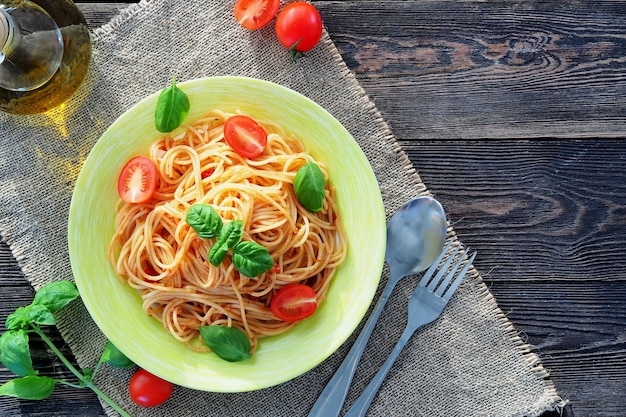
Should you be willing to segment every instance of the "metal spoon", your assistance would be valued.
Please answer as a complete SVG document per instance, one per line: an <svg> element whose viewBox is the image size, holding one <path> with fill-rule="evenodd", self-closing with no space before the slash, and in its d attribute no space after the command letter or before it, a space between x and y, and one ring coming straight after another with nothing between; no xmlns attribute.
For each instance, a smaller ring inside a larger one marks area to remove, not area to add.
<svg viewBox="0 0 626 417"><path fill-rule="evenodd" d="M390 277L380 297L360 334L343 362L320 395L309 414L309 417L338 417L348 391L357 366L377 321L389 297L397 283L405 276L415 274L428 268L437 258L441 252L446 238L447 226L445 211L438 201L430 197L417 197L404 204L392 217L387 226L387 239L385 259L390 269Z"/></svg>

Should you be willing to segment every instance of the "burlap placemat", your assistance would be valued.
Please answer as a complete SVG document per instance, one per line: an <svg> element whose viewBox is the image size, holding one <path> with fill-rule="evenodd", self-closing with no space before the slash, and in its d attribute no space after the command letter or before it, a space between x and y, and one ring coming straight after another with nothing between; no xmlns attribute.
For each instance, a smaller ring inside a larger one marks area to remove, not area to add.
<svg viewBox="0 0 626 417"><path fill-rule="evenodd" d="M341 58L327 34L312 52L295 64L274 38L272 25L255 33L242 29L232 17L232 2L202 1L147 0L123 10L111 23L93 32L94 48L92 65L85 86L62 108L39 116L0 115L0 231L35 289L53 280L72 279L66 239L68 211L74 183L86 155L105 129L122 113L145 96L164 88L175 75L178 81L217 75L239 75L269 80L298 91L323 106L346 127L364 150L377 176L388 216L411 197L429 194L384 121ZM439 320L412 338L389 375L370 411L371 416L536 416L564 405L535 354L525 345L497 305L477 271L472 269ZM311 371L287 383L259 391L240 394L205 393L177 387L172 398L159 408L143 409L136 406L129 399L126 387L132 371L103 367L95 382L133 416L305 416L355 339L356 333L334 355ZM360 364L344 412L357 397L385 359L406 323L406 301L419 278L406 278L393 293ZM80 302L68 309L60 310L58 327L82 367L94 367L106 341ZM385 268L382 284L387 280L389 270ZM117 414L107 406L108 415Z"/></svg>

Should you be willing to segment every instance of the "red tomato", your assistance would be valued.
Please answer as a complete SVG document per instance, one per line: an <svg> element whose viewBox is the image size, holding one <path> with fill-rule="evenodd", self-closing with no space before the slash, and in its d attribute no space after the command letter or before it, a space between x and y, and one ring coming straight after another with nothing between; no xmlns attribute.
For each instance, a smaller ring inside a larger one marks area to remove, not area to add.
<svg viewBox="0 0 626 417"><path fill-rule="evenodd" d="M134 203L143 203L151 199L156 189L157 183L157 172L154 163L148 158L141 156L137 156L128 161L122 170L118 179L118 192L120 196L125 202Z"/></svg>
<svg viewBox="0 0 626 417"><path fill-rule="evenodd" d="M287 5L280 11L276 19L275 28L277 38L284 47L300 52L305 52L310 50L317 44L321 37L322 33L322 20L320 15L316 8L311 4L306 2L295 2Z"/></svg>
<svg viewBox="0 0 626 417"><path fill-rule="evenodd" d="M133 401L137 404L144 407L148 407L160 405L169 398L173 390L173 384L154 375L140 368L133 376L130 381L129 386L130 395Z"/></svg>
<svg viewBox="0 0 626 417"><path fill-rule="evenodd" d="M256 30L268 24L273 19L277 12L280 5L280 0L237 0L234 7L234 15L237 21L245 28L251 30Z"/></svg>
<svg viewBox="0 0 626 417"><path fill-rule="evenodd" d="M272 312L281 320L289 322L299 321L312 315L315 311L317 306L316 293L311 287L303 284L289 284L279 290L273 298L270 307Z"/></svg>
<svg viewBox="0 0 626 417"><path fill-rule="evenodd" d="M250 117L241 115L236 115L227 119L224 125L224 136L226 141L237 154L248 158L252 158L260 155L263 151L267 142L267 135L263 127Z"/></svg>

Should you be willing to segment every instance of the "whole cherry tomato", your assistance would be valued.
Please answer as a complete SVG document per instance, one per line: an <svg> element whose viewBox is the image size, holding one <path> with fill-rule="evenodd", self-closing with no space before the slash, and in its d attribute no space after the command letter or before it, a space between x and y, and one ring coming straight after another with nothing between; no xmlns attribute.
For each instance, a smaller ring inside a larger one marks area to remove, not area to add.
<svg viewBox="0 0 626 417"><path fill-rule="evenodd" d="M132 377L129 384L129 388L131 399L137 404L144 407L150 407L159 405L166 401L170 396L173 390L173 384L170 382L162 379L140 368Z"/></svg>
<svg viewBox="0 0 626 417"><path fill-rule="evenodd" d="M275 25L275 29L277 37L280 43L291 51L293 59L296 60L305 52L311 50L319 41L321 37L323 28L321 16L317 10L312 4L305 2L295 2L289 4L282 9L278 14Z"/></svg>

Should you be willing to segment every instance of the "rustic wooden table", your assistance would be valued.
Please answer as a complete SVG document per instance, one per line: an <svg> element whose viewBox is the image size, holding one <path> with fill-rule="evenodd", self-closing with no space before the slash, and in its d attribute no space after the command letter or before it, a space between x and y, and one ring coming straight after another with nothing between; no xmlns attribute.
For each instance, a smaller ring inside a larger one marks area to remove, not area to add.
<svg viewBox="0 0 626 417"><path fill-rule="evenodd" d="M571 401L565 416L617 416L626 413L626 144L626 96L626 9L622 1L421 1L352 0L346 1L315 1L329 33L343 57L392 128L429 189L443 203L461 240L479 251L475 262L501 307L527 342L534 346L560 394ZM105 416L95 396L89 391L60 387L44 402L19 401L21 415L72 416ZM1 323L16 307L30 303L34 294L3 241L0 246ZM126 3L78 3L92 28L105 23ZM35 364L45 375L67 376L66 371L42 345L35 342ZM12 377L6 369L0 369L0 384ZM59 335L51 333L56 342L63 344Z"/></svg>

